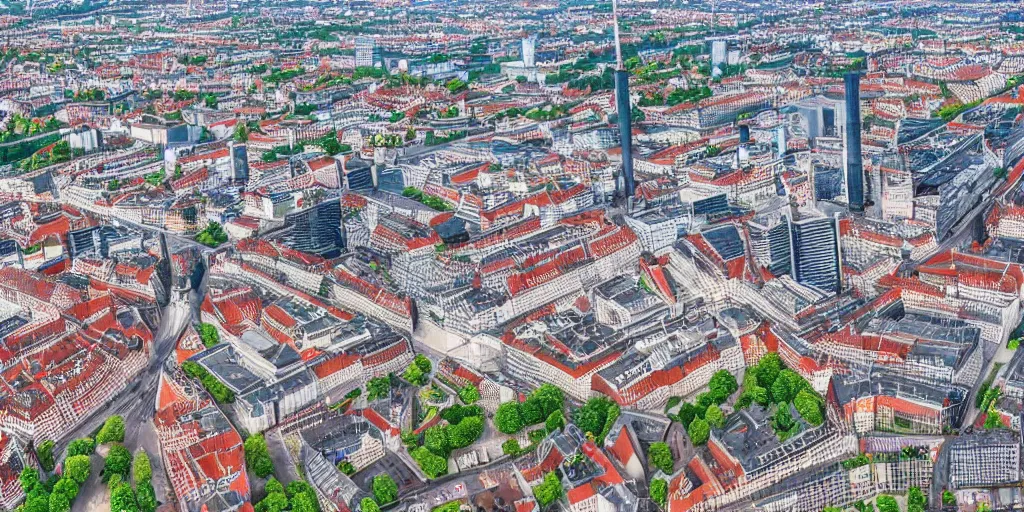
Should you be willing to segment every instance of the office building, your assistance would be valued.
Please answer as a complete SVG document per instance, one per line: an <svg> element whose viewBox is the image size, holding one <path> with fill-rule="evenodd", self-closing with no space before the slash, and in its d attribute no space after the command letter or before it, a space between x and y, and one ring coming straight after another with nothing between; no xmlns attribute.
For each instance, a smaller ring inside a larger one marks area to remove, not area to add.
<svg viewBox="0 0 1024 512"><path fill-rule="evenodd" d="M341 208L340 203L337 199L326 201L312 207L286 216L286 223L290 228L287 238L287 244L293 249L305 252L320 254L332 252L344 247L344 243L341 225Z"/></svg>
<svg viewBox="0 0 1024 512"><path fill-rule="evenodd" d="M355 67L371 67L374 65L375 41L369 37L357 37L355 40Z"/></svg>
<svg viewBox="0 0 1024 512"><path fill-rule="evenodd" d="M863 172L861 150L861 121L859 83L859 75L855 73L846 73L845 79L846 127L845 133L847 189L849 207L851 211L864 212L864 195Z"/></svg>
<svg viewBox="0 0 1024 512"><path fill-rule="evenodd" d="M528 37L524 37L522 40L522 57L524 68L531 68L535 66L536 62L536 42L537 38L535 34Z"/></svg>
<svg viewBox="0 0 1024 512"><path fill-rule="evenodd" d="M790 222L792 277L799 283L816 288L829 293L838 293L841 287L840 276L841 269L839 245L838 220L834 218L820 217L804 220Z"/></svg>

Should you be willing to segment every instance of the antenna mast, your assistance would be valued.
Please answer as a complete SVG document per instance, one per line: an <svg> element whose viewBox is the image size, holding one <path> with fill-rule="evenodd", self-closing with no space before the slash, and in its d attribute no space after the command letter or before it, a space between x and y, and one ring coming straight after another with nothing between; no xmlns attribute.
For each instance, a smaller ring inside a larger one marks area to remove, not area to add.
<svg viewBox="0 0 1024 512"><path fill-rule="evenodd" d="M623 63L621 50L619 26L617 14L617 0L612 0L613 22L613 28L616 58L616 70L623 71Z"/></svg>

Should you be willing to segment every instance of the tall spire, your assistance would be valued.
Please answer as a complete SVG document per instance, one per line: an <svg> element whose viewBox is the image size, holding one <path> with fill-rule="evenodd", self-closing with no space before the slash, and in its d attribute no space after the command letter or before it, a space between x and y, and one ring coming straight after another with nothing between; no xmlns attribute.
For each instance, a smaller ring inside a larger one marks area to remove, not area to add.
<svg viewBox="0 0 1024 512"><path fill-rule="evenodd" d="M617 12L617 0L612 0L613 26L614 39L616 56L616 70L624 70L621 49L619 27Z"/></svg>

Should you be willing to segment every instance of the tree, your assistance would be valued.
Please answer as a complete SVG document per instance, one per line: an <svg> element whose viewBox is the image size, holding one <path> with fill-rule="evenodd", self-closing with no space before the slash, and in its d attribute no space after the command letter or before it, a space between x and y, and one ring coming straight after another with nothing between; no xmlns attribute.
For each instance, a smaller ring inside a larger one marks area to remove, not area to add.
<svg viewBox="0 0 1024 512"><path fill-rule="evenodd" d="M386 377L377 377L369 380L367 384L367 401L373 401L388 396L390 392L390 380Z"/></svg>
<svg viewBox="0 0 1024 512"><path fill-rule="evenodd" d="M212 347L218 344L220 341L219 333L215 325L203 322L198 325L198 333L203 344L208 348Z"/></svg>
<svg viewBox="0 0 1024 512"><path fill-rule="evenodd" d="M72 499L66 495L61 493L54 492L49 495L48 508L48 512L70 512Z"/></svg>
<svg viewBox="0 0 1024 512"><path fill-rule="evenodd" d="M380 512L380 508L376 502L372 498L367 497L362 499L360 503L360 512Z"/></svg>
<svg viewBox="0 0 1024 512"><path fill-rule="evenodd" d="M927 498L919 487L911 487L908 489L907 500L908 506L907 508L908 512L923 512L926 510L927 502Z"/></svg>
<svg viewBox="0 0 1024 512"><path fill-rule="evenodd" d="M545 474L542 483L533 488L534 496L542 508L559 499L563 493L563 489L561 481L554 472L549 472Z"/></svg>
<svg viewBox="0 0 1024 512"><path fill-rule="evenodd" d="M248 437L245 441L243 447L245 455L246 464L251 471L257 476L261 478L265 478L271 475L274 471L273 461L270 457L264 436L261 434L255 434Z"/></svg>
<svg viewBox="0 0 1024 512"><path fill-rule="evenodd" d="M32 491L36 486L40 484L40 480L38 470L29 466L25 466L20 473L19 480L23 492L28 493Z"/></svg>
<svg viewBox="0 0 1024 512"><path fill-rule="evenodd" d="M53 494L62 494L68 497L69 501L73 501L79 492L79 485L72 479L66 476L59 479L54 485Z"/></svg>
<svg viewBox="0 0 1024 512"><path fill-rule="evenodd" d="M688 402L684 402L680 408L678 416L678 422L687 427L697 416L697 410L696 406Z"/></svg>
<svg viewBox="0 0 1024 512"><path fill-rule="evenodd" d="M138 486L139 484L151 481L152 471L149 457L145 451L140 450L137 454L133 462L132 469L132 475L134 483Z"/></svg>
<svg viewBox="0 0 1024 512"><path fill-rule="evenodd" d="M666 504L667 500L668 488L667 482L663 479L653 479L650 484L650 498L657 504L663 508Z"/></svg>
<svg viewBox="0 0 1024 512"><path fill-rule="evenodd" d="M880 495L876 500L876 505L879 511L880 512L901 512L898 504L894 497L887 495Z"/></svg>
<svg viewBox="0 0 1024 512"><path fill-rule="evenodd" d="M544 414L545 418L556 410L562 410L564 406L564 392L559 388L551 384L541 384L532 394L530 398L539 403Z"/></svg>
<svg viewBox="0 0 1024 512"><path fill-rule="evenodd" d="M70 442L67 449L67 456L69 457L77 455L92 455L95 450L95 442L92 438L86 437L84 438L76 439Z"/></svg>
<svg viewBox="0 0 1024 512"><path fill-rule="evenodd" d="M136 496L137 502L140 512L154 512L157 507L157 501L154 489L151 483L147 481L141 484L137 484L136 491Z"/></svg>
<svg viewBox="0 0 1024 512"><path fill-rule="evenodd" d="M545 428L549 434L554 431L564 427L566 422L564 414L561 410L556 410L547 417L545 421Z"/></svg>
<svg viewBox="0 0 1024 512"><path fill-rule="evenodd" d="M716 372L712 377L709 383L709 389L712 396L716 403L720 404L725 402L734 392L738 390L738 384L734 375L727 370L722 369Z"/></svg>
<svg viewBox="0 0 1024 512"><path fill-rule="evenodd" d="M446 428L448 435L450 449L457 449L469 446L483 435L484 425L482 416L469 416L464 418L458 423L454 425L450 425Z"/></svg>
<svg viewBox="0 0 1024 512"><path fill-rule="evenodd" d="M40 487L25 495L26 496L23 508L23 512L48 512L50 504L50 494L44 488Z"/></svg>
<svg viewBox="0 0 1024 512"><path fill-rule="evenodd" d="M64 462L63 469L64 475L70 478L80 485L85 483L90 475L91 471L91 463L89 455L73 455L66 458Z"/></svg>
<svg viewBox="0 0 1024 512"><path fill-rule="evenodd" d="M417 354L414 359L414 364L424 373L429 374L432 369L432 364L429 358L422 354Z"/></svg>
<svg viewBox="0 0 1024 512"><path fill-rule="evenodd" d="M428 380L427 375L423 373L419 366L411 364L402 375L403 379L415 385L422 386L426 384Z"/></svg>
<svg viewBox="0 0 1024 512"><path fill-rule="evenodd" d="M41 466L44 471L49 472L53 471L55 465L53 451L55 444L53 440L45 440L36 447L36 451L37 457Z"/></svg>
<svg viewBox="0 0 1024 512"><path fill-rule="evenodd" d="M459 389L458 394L463 403L470 405L479 400L480 396L479 389L471 383L469 383Z"/></svg>
<svg viewBox="0 0 1024 512"><path fill-rule="evenodd" d="M950 506L956 506L957 502L955 494L948 490L943 490L942 495L942 501L943 505Z"/></svg>
<svg viewBox="0 0 1024 512"><path fill-rule="evenodd" d="M704 419L711 426L715 428L722 428L725 424L725 416L718 405L712 404L707 408Z"/></svg>
<svg viewBox="0 0 1024 512"><path fill-rule="evenodd" d="M545 419L544 411L539 401L537 400L528 399L520 404L520 412L524 425L530 425L537 424Z"/></svg>
<svg viewBox="0 0 1024 512"><path fill-rule="evenodd" d="M123 442L125 435L125 426L123 417L116 415L108 418L100 430L96 437L97 444L104 444L112 442Z"/></svg>
<svg viewBox="0 0 1024 512"><path fill-rule="evenodd" d="M282 490L281 492L268 492L267 496L256 505L255 508L256 512L283 512L288 508L289 502L287 497Z"/></svg>
<svg viewBox="0 0 1024 512"><path fill-rule="evenodd" d="M293 497L291 501L291 512L319 512L320 508L315 494L311 494L307 492L304 492Z"/></svg>
<svg viewBox="0 0 1024 512"><path fill-rule="evenodd" d="M236 124L236 128L233 135L234 141L242 143L247 142L249 137L249 132L247 123L241 121Z"/></svg>
<svg viewBox="0 0 1024 512"><path fill-rule="evenodd" d="M500 404L495 414L494 423L499 431L506 434L514 434L521 430L524 426L520 411L520 403L511 401Z"/></svg>
<svg viewBox="0 0 1024 512"><path fill-rule="evenodd" d="M703 445L708 441L710 434L710 426L704 419L697 418L692 421L687 430L687 432L691 440L694 445Z"/></svg>
<svg viewBox="0 0 1024 512"><path fill-rule="evenodd" d="M397 500L398 496L398 486L388 474L385 473L374 476L372 483L372 491L376 502L384 504L390 503Z"/></svg>
<svg viewBox="0 0 1024 512"><path fill-rule="evenodd" d="M425 431L424 446L433 453L439 456L447 458L451 450L451 446L447 430L443 425L434 425Z"/></svg>
<svg viewBox="0 0 1024 512"><path fill-rule="evenodd" d="M448 473L447 459L434 454L423 445L410 452L410 456L418 463L426 475L430 478L436 478Z"/></svg>
<svg viewBox="0 0 1024 512"><path fill-rule="evenodd" d="M820 398L811 391L805 389L797 393L794 399L794 405L802 418L810 424L815 426L820 425L824 422L824 416L822 411L823 405Z"/></svg>
<svg viewBox="0 0 1024 512"><path fill-rule="evenodd" d="M103 481L107 482L112 476L117 475L123 480L127 478L130 469L132 464L132 455L130 451L121 444L112 444L105 460L103 472Z"/></svg>
<svg viewBox="0 0 1024 512"><path fill-rule="evenodd" d="M514 457L519 455L520 451L519 442L515 439L507 439L502 445L502 450L504 454Z"/></svg>
<svg viewBox="0 0 1024 512"><path fill-rule="evenodd" d="M758 363L756 372L758 385L769 390L780 373L783 367L781 359L777 353L773 352L768 352Z"/></svg>
<svg viewBox="0 0 1024 512"><path fill-rule="evenodd" d="M121 483L114 488L111 493L110 504L111 511L128 512L139 512L138 504L133 489L126 483Z"/></svg>
<svg viewBox="0 0 1024 512"><path fill-rule="evenodd" d="M651 465L656 468L669 475L673 473L674 461L671 451L667 443L661 442L655 442L650 445L648 452L648 458Z"/></svg>
<svg viewBox="0 0 1024 512"><path fill-rule="evenodd" d="M606 397L600 396L590 399L573 413L573 422L585 433L589 433L599 445L603 444L603 440L620 412L618 404Z"/></svg>

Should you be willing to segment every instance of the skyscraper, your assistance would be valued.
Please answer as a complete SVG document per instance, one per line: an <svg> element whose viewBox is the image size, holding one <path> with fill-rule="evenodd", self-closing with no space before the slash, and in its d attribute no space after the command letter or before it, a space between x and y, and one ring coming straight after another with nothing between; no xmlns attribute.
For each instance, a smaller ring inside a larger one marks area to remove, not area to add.
<svg viewBox="0 0 1024 512"><path fill-rule="evenodd" d="M621 50L617 12L617 2L613 0L612 4L613 14L613 27L616 52L616 71L614 76L616 100L616 110L618 118L619 133L623 164L623 195L628 209L634 193L634 180L633 169L631 115L629 85L629 73L624 69Z"/></svg>
<svg viewBox="0 0 1024 512"><path fill-rule="evenodd" d="M630 76L627 71L620 69L615 72L616 102L616 109L618 117L618 123L622 153L622 162L624 190L624 196L628 202L633 196L634 186L631 128L631 112L628 81Z"/></svg>
<svg viewBox="0 0 1024 512"><path fill-rule="evenodd" d="M372 67L374 64L375 42L372 38L366 37L357 37L355 40L355 67Z"/></svg>
<svg viewBox="0 0 1024 512"><path fill-rule="evenodd" d="M318 254L333 253L344 246L341 224L341 211L339 199L325 201L307 209L287 215L285 221L291 228L287 237L288 245L292 248L300 251Z"/></svg>
<svg viewBox="0 0 1024 512"><path fill-rule="evenodd" d="M534 67L536 62L535 60L536 34L522 38L522 58L524 67L529 68Z"/></svg>
<svg viewBox="0 0 1024 512"><path fill-rule="evenodd" d="M820 217L799 221L790 221L792 276L799 283L817 288L825 292L838 293L841 287L841 269L838 226L838 220L834 218Z"/></svg>
<svg viewBox="0 0 1024 512"><path fill-rule="evenodd" d="M859 90L859 75L855 72L845 74L846 130L845 134L847 191L849 210L856 212L864 212L864 195L863 172L861 150L861 120Z"/></svg>

